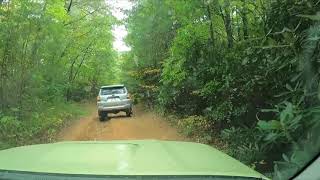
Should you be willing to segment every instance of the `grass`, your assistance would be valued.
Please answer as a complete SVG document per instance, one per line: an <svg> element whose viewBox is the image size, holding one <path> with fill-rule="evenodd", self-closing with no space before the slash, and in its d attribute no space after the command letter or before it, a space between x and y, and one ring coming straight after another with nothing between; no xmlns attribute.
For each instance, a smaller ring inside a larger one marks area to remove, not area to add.
<svg viewBox="0 0 320 180"><path fill-rule="evenodd" d="M44 105L36 112L30 112L28 118L19 120L13 116L0 116L0 149L5 149L18 146L33 144L54 142L61 128L67 123L89 113L85 106L81 103L74 103L58 102Z"/></svg>

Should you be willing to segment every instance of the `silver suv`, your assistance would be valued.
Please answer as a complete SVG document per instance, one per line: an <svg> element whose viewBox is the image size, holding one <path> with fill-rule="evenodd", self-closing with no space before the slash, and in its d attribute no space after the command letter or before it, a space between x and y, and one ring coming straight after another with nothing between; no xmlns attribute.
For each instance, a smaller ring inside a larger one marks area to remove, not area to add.
<svg viewBox="0 0 320 180"><path fill-rule="evenodd" d="M125 86L123 85L113 85L109 86L102 86L100 89L99 94L97 97L98 114L101 121L108 118L108 113L120 113L118 112L123 111L125 112L127 117L130 117L132 114L132 101L128 92Z"/></svg>

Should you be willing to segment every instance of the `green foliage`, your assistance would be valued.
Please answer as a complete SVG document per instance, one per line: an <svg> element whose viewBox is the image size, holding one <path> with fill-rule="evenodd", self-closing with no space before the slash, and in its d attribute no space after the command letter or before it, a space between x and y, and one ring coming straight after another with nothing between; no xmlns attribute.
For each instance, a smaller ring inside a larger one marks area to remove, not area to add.
<svg viewBox="0 0 320 180"><path fill-rule="evenodd" d="M225 142L226 140L227 144L226 152L237 159L249 165L254 168L258 167L263 166L265 165L267 160L270 161L266 155L265 153L266 151L266 147L265 145L260 143L261 141L261 135L262 135L257 129L253 129L245 127L240 128L240 127L234 128L236 127L232 127L228 129L224 129L221 133L221 137ZM260 168L258 169L262 169L264 168Z"/></svg>
<svg viewBox="0 0 320 180"><path fill-rule="evenodd" d="M114 77L114 70L109 68L115 64L115 53L112 48L112 42L113 38L111 30L115 20L111 15L105 1L55 0L33 1L25 0L13 1L1 1L0 6L0 106L1 131L0 140L5 147L27 144L32 141L41 142L50 141L52 136L63 121L78 113L73 111L74 107L65 101L81 101L95 96L101 84L110 82ZM70 5L70 9L66 8Z"/></svg>
<svg viewBox="0 0 320 180"><path fill-rule="evenodd" d="M273 169L273 162L282 159L282 155L298 144L299 139L305 138L310 130L317 123L316 119L319 114L319 41L319 2L315 0L307 1L292 0L276 1L218 0L204 1L177 1L173 0L157 1L141 1L137 2L127 21L129 30L127 42L133 49L125 56L128 60L121 66L129 71L123 75L130 76L131 85L139 95L147 91L139 86L156 87L154 91L140 100L157 99L151 102L166 113L173 113L186 118L178 122L178 126L188 135L194 137L213 137L203 139L212 139L203 142L216 142L212 140L220 136L228 147L223 150L251 166L269 174ZM143 73L147 69L156 69L158 73L153 74Z"/></svg>
<svg viewBox="0 0 320 180"><path fill-rule="evenodd" d="M62 128L66 121L73 119L81 115L85 115L87 112L77 104L66 103L62 102L56 102L54 103L49 103L44 107L40 110L32 113L28 119L19 120L13 116L0 116L0 126L1 130L0 135L0 149L4 149L6 148L28 144L39 143L52 142L55 140L57 132Z"/></svg>
<svg viewBox="0 0 320 180"><path fill-rule="evenodd" d="M274 164L276 164L274 168L274 175L273 179L287 179L291 177L299 170L305 166L309 161L309 160L314 158L319 152L320 147L319 140L319 133L320 123L318 122L308 133L306 137L300 140L292 149L289 153L285 154L282 155L282 161L278 161Z"/></svg>
<svg viewBox="0 0 320 180"><path fill-rule="evenodd" d="M278 112L276 116L280 118L279 120L272 120L267 122L265 121L259 121L258 123L258 127L267 134L264 139L264 140L269 143L283 143L288 142L295 143L297 139L303 132L303 128L302 127L303 125L301 121L307 118L307 117L302 116L305 115L290 103L289 102L285 102L282 108L280 105L280 110L274 110Z"/></svg>
<svg viewBox="0 0 320 180"><path fill-rule="evenodd" d="M197 142L205 143L209 143L212 142L212 138L211 136L212 132L212 128L211 127L213 126L212 121L200 116L190 116L184 119L178 120L177 125L182 131L183 135L184 134L188 137L192 138Z"/></svg>
<svg viewBox="0 0 320 180"><path fill-rule="evenodd" d="M0 35L2 42L0 46L1 55L0 66L1 78L0 95L1 109L9 109L12 107L23 109L28 106L29 100L34 98L46 102L56 98L77 99L85 98L85 94L95 94L99 85L108 81L112 71L103 71L108 67L113 65L114 53L112 49L112 38L111 30L114 20L112 16L108 15L109 11L104 1L70 1L72 9L68 12L65 7L66 2L62 0L56 1L49 0L45 1L10 1L4 2L0 5L1 21ZM91 90L88 92L87 87ZM94 28L97 26L101 28Z"/></svg>
<svg viewBox="0 0 320 180"><path fill-rule="evenodd" d="M185 134L199 142L215 144L218 138L224 142L226 152L253 167L270 174L276 161L275 174L278 178L287 177L299 168L318 150L318 143L313 147L306 145L309 141L318 142L313 128L318 126L320 103L319 83L320 33L319 13L320 5L318 0L249 1L245 0L209 0L205 1L151 0L137 0L133 9L129 12L126 24L129 33L125 41L133 49L117 57L112 48L112 25L116 23L104 1L68 1L58 0L34 1L22 0L20 1L5 1L0 4L0 103L1 107L0 124L1 130L0 145L6 147L30 142L36 137L44 136L38 140L51 139L57 128L63 124L63 120L78 113L69 112L65 99L79 101L94 96L102 83L112 83L120 80L126 84L136 100L146 103L150 107L156 107L167 114L174 114L184 118L175 121ZM51 105L57 102L62 102L59 106L64 107L67 111ZM278 170L286 169L289 165L289 171L283 175Z"/></svg>

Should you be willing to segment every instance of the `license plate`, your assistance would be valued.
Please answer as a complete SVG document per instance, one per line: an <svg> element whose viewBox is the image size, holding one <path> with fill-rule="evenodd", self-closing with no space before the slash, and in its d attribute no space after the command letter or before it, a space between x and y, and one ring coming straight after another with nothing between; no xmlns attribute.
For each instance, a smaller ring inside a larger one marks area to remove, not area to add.
<svg viewBox="0 0 320 180"><path fill-rule="evenodd" d="M111 98L107 100L109 101L107 102L117 102L121 100L118 98Z"/></svg>

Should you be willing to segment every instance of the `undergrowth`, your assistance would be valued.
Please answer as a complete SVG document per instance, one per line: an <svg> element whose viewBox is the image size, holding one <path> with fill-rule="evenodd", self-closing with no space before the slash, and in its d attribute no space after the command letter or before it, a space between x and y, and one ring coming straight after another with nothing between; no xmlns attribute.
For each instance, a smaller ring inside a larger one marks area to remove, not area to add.
<svg viewBox="0 0 320 180"><path fill-rule="evenodd" d="M80 116L87 114L86 110L80 104L74 103L70 103L60 102L58 103L52 103L44 105L36 112L32 112L29 116L23 119L19 120L13 115L10 116L6 115L0 114L0 149L5 149L13 147L31 144L46 143L55 141L55 139L60 129L67 123Z"/></svg>

